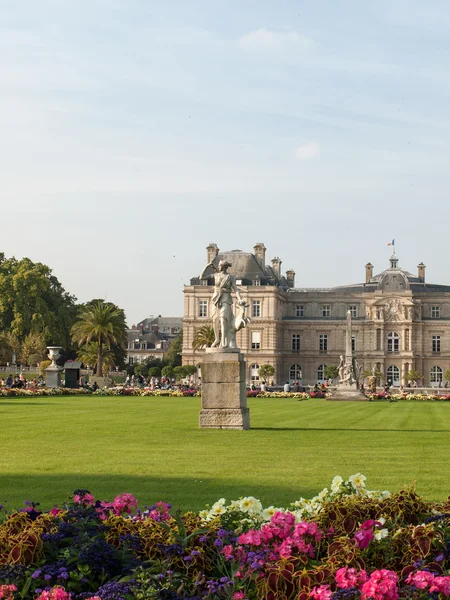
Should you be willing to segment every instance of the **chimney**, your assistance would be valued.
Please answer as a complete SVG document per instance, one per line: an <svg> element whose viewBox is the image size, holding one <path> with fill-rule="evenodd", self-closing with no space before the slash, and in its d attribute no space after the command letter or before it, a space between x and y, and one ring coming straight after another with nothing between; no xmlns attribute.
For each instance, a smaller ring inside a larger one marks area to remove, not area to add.
<svg viewBox="0 0 450 600"><path fill-rule="evenodd" d="M295 271L292 269L286 271L286 279L290 288L294 288L295 286Z"/></svg>
<svg viewBox="0 0 450 600"><path fill-rule="evenodd" d="M373 275L373 266L370 262L365 265L366 273L366 277L365 282L367 283L372 279Z"/></svg>
<svg viewBox="0 0 450 600"><path fill-rule="evenodd" d="M418 276L421 280L424 284L425 282L425 272L426 266L422 261L418 266Z"/></svg>
<svg viewBox="0 0 450 600"><path fill-rule="evenodd" d="M277 278L280 279L281 277L281 264L282 262L280 258L278 257L276 257L271 260L273 270Z"/></svg>
<svg viewBox="0 0 450 600"><path fill-rule="evenodd" d="M265 258L266 248L264 244L265 243L257 243L254 247L254 254L259 265L264 269L265 265Z"/></svg>
<svg viewBox="0 0 450 600"><path fill-rule="evenodd" d="M219 252L219 250L218 246L214 243L210 243L207 247L207 262L209 263L215 260Z"/></svg>

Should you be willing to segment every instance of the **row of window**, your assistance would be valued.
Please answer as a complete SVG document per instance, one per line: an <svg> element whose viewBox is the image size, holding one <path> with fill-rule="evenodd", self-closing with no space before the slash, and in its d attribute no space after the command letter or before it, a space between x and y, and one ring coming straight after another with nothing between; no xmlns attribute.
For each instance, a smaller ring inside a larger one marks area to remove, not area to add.
<svg viewBox="0 0 450 600"><path fill-rule="evenodd" d="M208 318L208 308L209 300L199 300L198 305L198 316L202 318ZM261 300L253 300L251 304L251 315L253 318L262 317L261 304Z"/></svg>
<svg viewBox="0 0 450 600"><path fill-rule="evenodd" d="M388 382L395 384L400 383L400 368L394 365L388 367L386 374ZM430 382L434 383L443 382L443 371L441 367L437 366L433 366L430 372ZM300 380L302 379L302 369L300 365L294 364L289 369L289 379L293 381ZM250 368L250 377L251 381L259 381L259 364L253 364ZM317 369L317 380L321 381L325 380L325 373L326 365L320 365Z"/></svg>
<svg viewBox="0 0 450 600"><path fill-rule="evenodd" d="M387 337L387 352L400 352L400 338L399 334L395 332L390 332ZM441 352L441 335L433 335L431 340L432 344L432 352L438 353ZM319 351L328 351L328 334L319 334ZM292 334L291 341L291 350L295 352L300 351L300 334ZM410 342L409 337L409 330L405 330L405 350L409 351ZM355 336L352 336L352 351L356 352L356 340ZM381 340L377 340L377 350L381 350ZM379 333L381 338L381 330L377 330L377 334Z"/></svg>
<svg viewBox="0 0 450 600"><path fill-rule="evenodd" d="M262 306L260 300L253 300L251 303L251 317L256 318L262 316ZM199 300L198 307L198 317L208 318L208 308L209 300ZM331 305L327 304L321 306L320 313L323 318L331 318ZM431 318L438 319L441 317L441 306L431 306L430 311ZM305 317L305 305L295 305L295 317ZM349 305L348 308L353 319L358 317L358 305Z"/></svg>

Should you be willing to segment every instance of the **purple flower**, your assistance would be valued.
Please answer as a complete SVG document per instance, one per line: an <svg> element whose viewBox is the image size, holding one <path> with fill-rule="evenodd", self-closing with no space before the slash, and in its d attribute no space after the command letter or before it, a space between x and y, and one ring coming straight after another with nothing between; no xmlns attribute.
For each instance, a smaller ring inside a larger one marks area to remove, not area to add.
<svg viewBox="0 0 450 600"><path fill-rule="evenodd" d="M199 556L200 554L200 552L196 550L194 550L191 552L191 556Z"/></svg>
<svg viewBox="0 0 450 600"><path fill-rule="evenodd" d="M200 536L199 540L201 543L205 543L207 540L207 536L203 535L201 536Z"/></svg>
<svg viewBox="0 0 450 600"><path fill-rule="evenodd" d="M192 562L192 560L193 560L191 556L184 556L183 559L185 562Z"/></svg>
<svg viewBox="0 0 450 600"><path fill-rule="evenodd" d="M40 571L39 569L32 573L31 577L35 579L39 578L41 574L41 569Z"/></svg>

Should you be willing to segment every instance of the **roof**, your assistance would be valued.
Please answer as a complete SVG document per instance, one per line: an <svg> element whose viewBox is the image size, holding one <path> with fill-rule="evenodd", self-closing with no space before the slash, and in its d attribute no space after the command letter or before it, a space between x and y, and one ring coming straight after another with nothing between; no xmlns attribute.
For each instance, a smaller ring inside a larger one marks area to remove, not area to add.
<svg viewBox="0 0 450 600"><path fill-rule="evenodd" d="M234 276L236 280L242 280L242 285L250 285L256 280L260 280L261 285L280 285L284 287L289 287L285 277L282 276L278 277L272 267L268 265L261 266L254 254L248 252L244 252L240 250L232 250L219 253L214 261L214 265L218 265L219 261L224 260L230 263L229 272ZM200 280L198 276L191 279L191 285L200 285Z"/></svg>

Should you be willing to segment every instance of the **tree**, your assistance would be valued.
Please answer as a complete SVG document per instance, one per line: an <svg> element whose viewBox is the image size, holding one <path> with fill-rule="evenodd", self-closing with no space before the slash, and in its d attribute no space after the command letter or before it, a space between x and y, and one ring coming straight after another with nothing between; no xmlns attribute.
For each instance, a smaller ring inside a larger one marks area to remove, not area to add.
<svg viewBox="0 0 450 600"><path fill-rule="evenodd" d="M167 363L173 367L181 366L181 359L183 339L183 333L181 332L173 341L170 346L169 350L167 352L166 357Z"/></svg>
<svg viewBox="0 0 450 600"><path fill-rule="evenodd" d="M3 253L0 253L0 331L11 332L21 343L28 334L37 334L42 337L46 344L67 347L71 345L70 330L76 316L75 297L66 292L49 267L41 263L33 263L28 257L20 260L13 258L6 259Z"/></svg>
<svg viewBox="0 0 450 600"><path fill-rule="evenodd" d="M45 377L46 373L46 369L52 364L50 360L43 360L45 361L41 361L39 365L40 372L43 377Z"/></svg>
<svg viewBox="0 0 450 600"><path fill-rule="evenodd" d="M421 373L414 369L410 369L405 375L405 379L409 382L414 381L420 381L424 379L424 377Z"/></svg>
<svg viewBox="0 0 450 600"><path fill-rule="evenodd" d="M450 368L448 369L444 372L444 380L446 381L450 381Z"/></svg>
<svg viewBox="0 0 450 600"><path fill-rule="evenodd" d="M91 367L96 370L98 358L98 342L92 341L79 349L77 357L85 365ZM114 354L112 350L108 348L106 344L103 344L102 353L102 374L106 375L111 368L114 367Z"/></svg>
<svg viewBox="0 0 450 600"><path fill-rule="evenodd" d="M337 366L329 365L331 366L326 366L324 371L324 375L326 379L332 379L330 380L336 379L339 375L339 370Z"/></svg>
<svg viewBox="0 0 450 600"><path fill-rule="evenodd" d="M215 339L215 335L213 327L209 325L204 325L195 332L192 345L192 349L196 351L206 347L211 347Z"/></svg>
<svg viewBox="0 0 450 600"><path fill-rule="evenodd" d="M173 368L174 374L174 375L177 381L179 381L183 378L186 377L186 373L185 368L184 366L177 366Z"/></svg>
<svg viewBox="0 0 450 600"><path fill-rule="evenodd" d="M28 357L27 363L29 367L35 366L39 363L40 363L42 359L42 355L38 354L33 354Z"/></svg>
<svg viewBox="0 0 450 600"><path fill-rule="evenodd" d="M197 373L197 367L194 365L186 365L182 368L184 368L185 374L186 377L190 377L196 375Z"/></svg>
<svg viewBox="0 0 450 600"><path fill-rule="evenodd" d="M20 356L21 344L19 340L15 335L10 332L0 334L0 361L4 363L12 363L15 354L16 360Z"/></svg>
<svg viewBox="0 0 450 600"><path fill-rule="evenodd" d="M168 365L168 366L163 367L161 372L162 376L170 379L174 378L175 375L173 367Z"/></svg>
<svg viewBox="0 0 450 600"><path fill-rule="evenodd" d="M41 334L33 333L29 333L25 338L21 346L20 353L20 359L22 363L30 364L29 360L32 355L39 355L38 361L42 360L43 356L47 354L45 340ZM37 360L33 362L36 364Z"/></svg>
<svg viewBox="0 0 450 600"><path fill-rule="evenodd" d="M275 372L275 368L271 365L267 364L262 364L264 365L261 365L258 371L259 376L262 380L267 381L269 378L274 376Z"/></svg>
<svg viewBox="0 0 450 600"><path fill-rule="evenodd" d="M103 349L105 345L108 350L113 346L118 346L125 349L127 340L125 317L124 311L112 303L98 300L91 304L86 305L80 314L78 319L71 329L72 339L80 345L88 344L92 341L98 342L97 351L96 376L102 376L103 368Z"/></svg>
<svg viewBox="0 0 450 600"><path fill-rule="evenodd" d="M148 376L151 377L159 378L161 375L161 368L156 366L152 367L151 366L148 370Z"/></svg>

